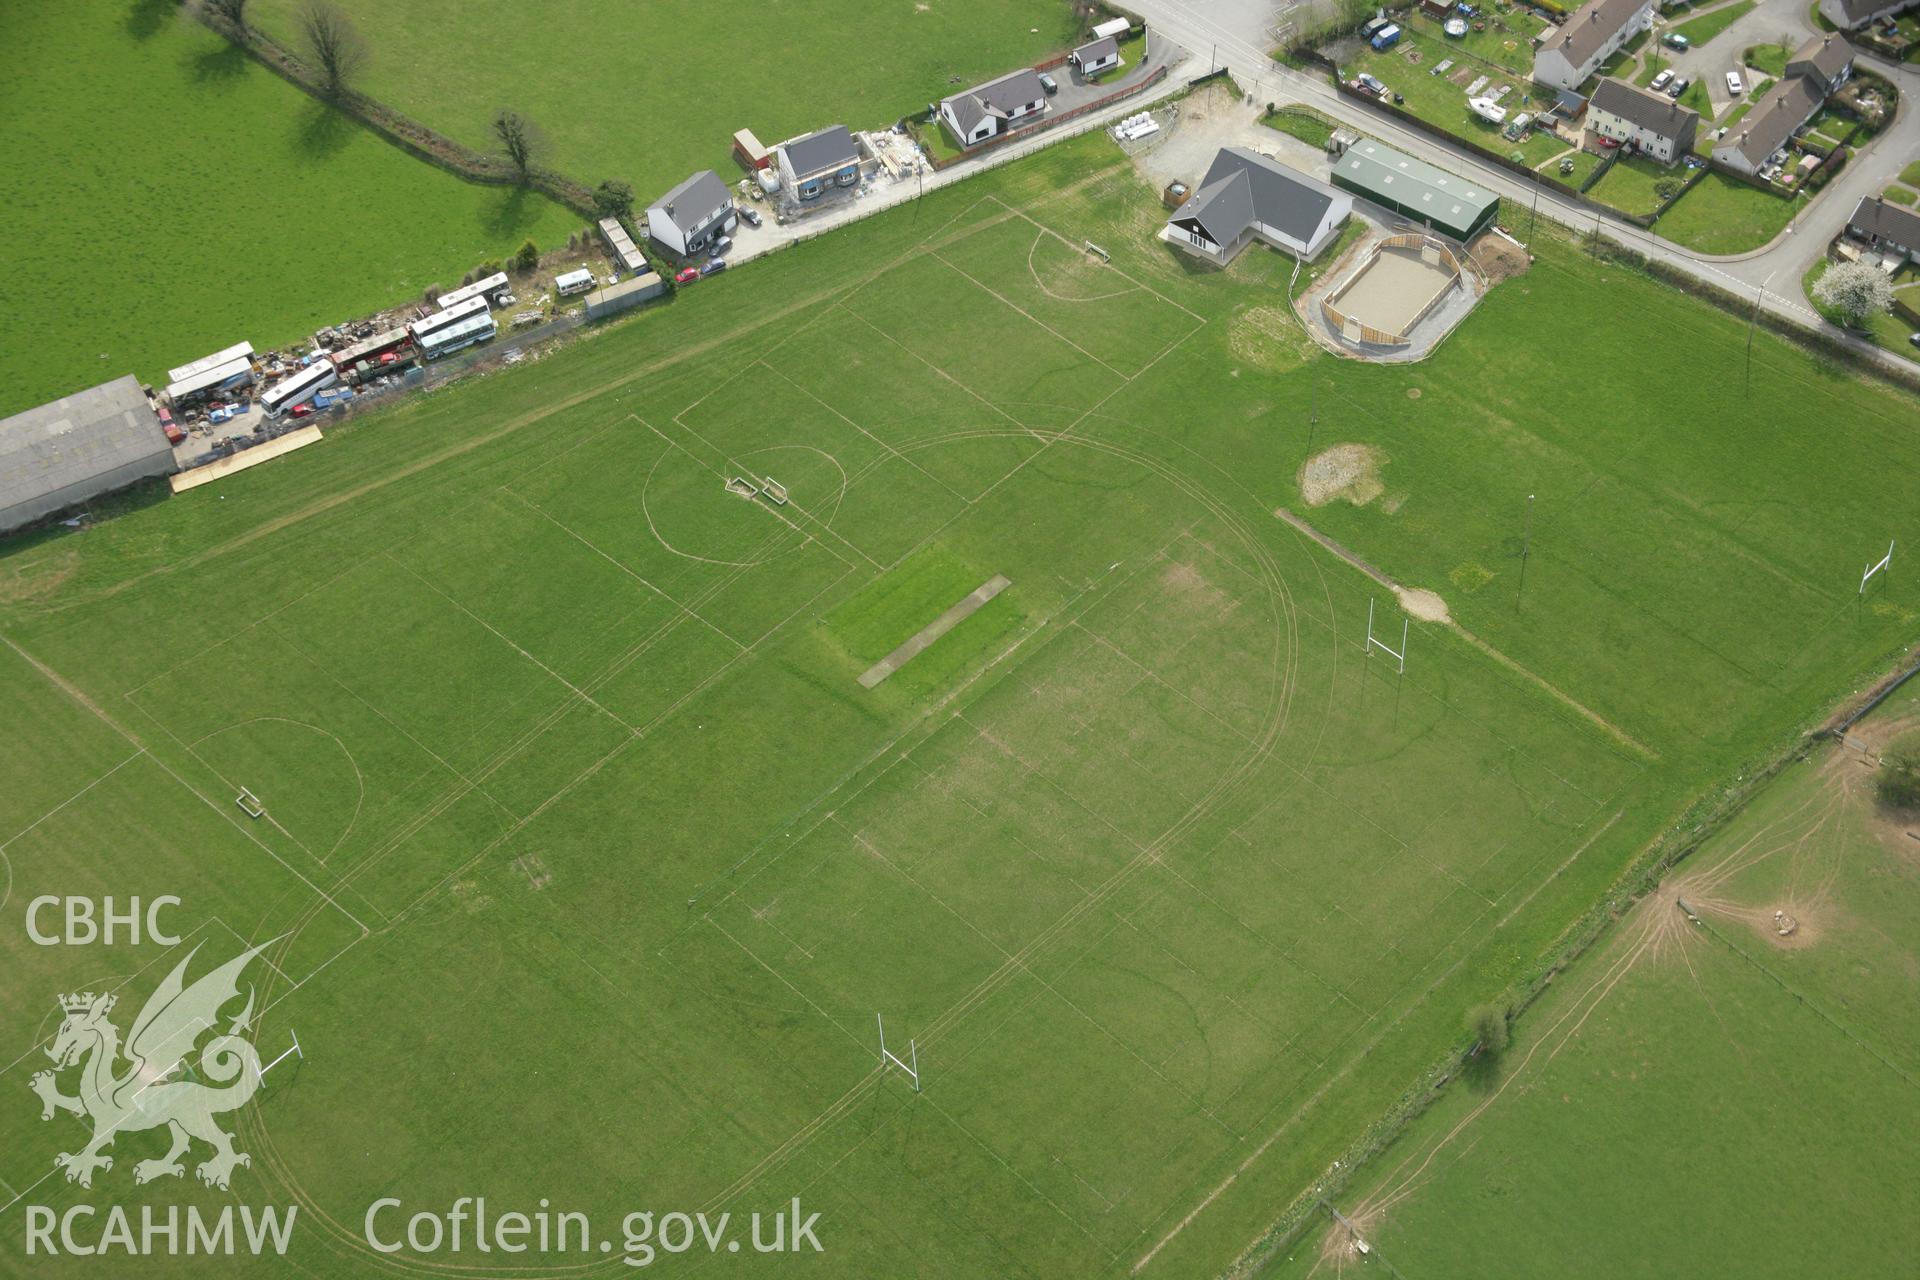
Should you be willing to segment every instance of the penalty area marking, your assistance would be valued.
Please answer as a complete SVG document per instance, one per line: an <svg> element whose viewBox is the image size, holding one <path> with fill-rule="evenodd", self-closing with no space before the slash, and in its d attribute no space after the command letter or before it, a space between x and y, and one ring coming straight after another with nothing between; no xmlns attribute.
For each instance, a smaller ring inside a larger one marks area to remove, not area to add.
<svg viewBox="0 0 1920 1280"><path fill-rule="evenodd" d="M947 610L859 677L858 682L863 688L872 689L1002 592L1011 583L1007 577L998 574Z"/></svg>

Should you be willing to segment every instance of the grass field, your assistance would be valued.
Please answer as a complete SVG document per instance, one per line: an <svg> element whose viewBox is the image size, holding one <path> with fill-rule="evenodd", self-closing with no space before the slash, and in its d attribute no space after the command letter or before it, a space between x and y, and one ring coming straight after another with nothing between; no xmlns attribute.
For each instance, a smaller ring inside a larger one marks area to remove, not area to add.
<svg viewBox="0 0 1920 1280"><path fill-rule="evenodd" d="M1754 342L1751 401L1735 396L1747 332L1738 318L1550 241L1422 366L1362 366L1318 353L1282 311L1292 260L1253 249L1226 272L1200 269L1153 239L1165 211L1097 133L769 258L536 363L372 414L287 460L83 533L17 542L0 562L0 689L19 716L0 802L8 920L39 892L180 893L179 921L217 953L271 938L258 1038L271 1052L298 1033L307 1058L239 1117L242 1201L302 1206L301 1271L355 1277L375 1267L358 1227L376 1196L432 1208L478 1193L499 1209L547 1198L608 1224L630 1209L818 1209L824 1274L1199 1274L1226 1266L1459 1036L1462 1010L1514 982L1672 817L1910 637L1920 590L1897 575L1871 610L1852 604L1865 541L1913 537L1911 399L1821 366L1763 332ZM0 1249L21 1256L21 1200L63 1208L87 1196L51 1173L78 1123L37 1124L23 1080L56 991L149 984L175 951L35 949L7 928L0 1023L21 1104L0 1113ZM1458 625L1420 624L1403 679L1362 654L1368 608L1394 618L1390 594L1273 514L1284 506L1404 582L1444 593ZM1378 500L1308 509L1294 479L1311 447L1365 443L1382 459ZM858 673L992 573L1014 585L882 685L862 691ZM143 1136L102 1179L120 1203L227 1196L126 1178ZM877 1068L874 1015L918 1047L924 1092ZM731 474L778 478L787 506L727 492ZM1524 494L1538 494L1522 608L1517 541ZM138 1274L242 1274L193 1259ZM268 809L250 822L229 801L243 785ZM1548 324L1585 335L1578 345L1528 341Z"/></svg>
<svg viewBox="0 0 1920 1280"><path fill-rule="evenodd" d="M0 316L0 416L126 373L161 382L167 369L246 338L262 349L418 295L429 283L452 283L480 261L501 259L528 238L552 249L577 227L572 215L541 198L468 184L413 159L262 70L161 0L131 4L7 5L8 60L32 71L0 84L0 111L9 119L14 152L34 161L8 165L0 178L10 252Z"/></svg>
<svg viewBox="0 0 1920 1280"><path fill-rule="evenodd" d="M739 176L729 152L734 131L748 127L767 145L836 122L860 129L883 129L941 97L1071 47L1080 31L1065 0L783 0L776 6L718 8L701 0L583 0L570 6L567 22L527 23L524 6L505 0L417 0L399 7L368 0L344 0L341 6L366 35L372 49L362 88L467 145L494 151L490 123L497 109L511 106L536 122L551 141L553 164L590 185L611 177L633 183L642 206L699 168ZM252 21L295 45L300 0L255 0Z"/></svg>
<svg viewBox="0 0 1920 1280"><path fill-rule="evenodd" d="M1343 1206L1382 1256L1405 1275L1667 1276L1683 1254L1690 1276L1900 1275L1920 1245L1920 1220L1906 1209L1920 1164L1915 1093L1920 1087L1920 872L1904 820L1881 809L1870 795L1875 754L1920 744L1920 700L1906 691L1853 731L1855 746L1823 745L1768 786L1755 803L1622 921L1612 939L1569 971L1526 1017L1502 1073L1452 1093L1379 1162L1379 1175ZM1277 1276L1338 1275L1356 1264L1340 1230L1301 1241ZM1796 928L1783 939L1774 913L1785 912ZM1688 924L1680 900L1704 922Z"/></svg>
<svg viewBox="0 0 1920 1280"><path fill-rule="evenodd" d="M1655 224L1658 234L1674 242L1705 253L1724 254L1738 253L1765 245L1778 236L1805 205L1801 197L1782 198L1717 172L1712 172L1687 191Z"/></svg>

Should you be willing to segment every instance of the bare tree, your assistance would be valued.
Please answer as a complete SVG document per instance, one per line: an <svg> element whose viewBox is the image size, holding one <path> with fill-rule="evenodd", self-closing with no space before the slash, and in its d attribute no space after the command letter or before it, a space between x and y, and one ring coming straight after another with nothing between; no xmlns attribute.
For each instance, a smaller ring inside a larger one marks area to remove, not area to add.
<svg viewBox="0 0 1920 1280"><path fill-rule="evenodd" d="M328 93L337 97L364 63L368 54L368 46L356 27L338 7L327 0L309 0L300 15L300 25L309 52L321 73Z"/></svg>
<svg viewBox="0 0 1920 1280"><path fill-rule="evenodd" d="M223 19L235 27L245 29L245 16L248 0L203 0L203 5L207 11Z"/></svg>
<svg viewBox="0 0 1920 1280"><path fill-rule="evenodd" d="M493 130L507 157L518 173L523 184L528 181L545 149L545 136L535 124L517 112L509 109L500 109L493 122Z"/></svg>

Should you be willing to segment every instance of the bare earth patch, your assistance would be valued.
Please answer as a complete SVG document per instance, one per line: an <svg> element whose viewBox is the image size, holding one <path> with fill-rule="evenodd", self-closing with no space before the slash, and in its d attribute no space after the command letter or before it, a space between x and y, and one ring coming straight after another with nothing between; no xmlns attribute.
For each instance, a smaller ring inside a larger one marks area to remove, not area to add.
<svg viewBox="0 0 1920 1280"><path fill-rule="evenodd" d="M49 594L65 583L75 572L79 558L77 549L65 548L20 569L0 574L0 604L23 603Z"/></svg>
<svg viewBox="0 0 1920 1280"><path fill-rule="evenodd" d="M1398 601L1402 609L1417 620L1428 622L1449 623L1451 619L1446 603L1437 593L1424 589L1403 587L1396 590Z"/></svg>
<svg viewBox="0 0 1920 1280"><path fill-rule="evenodd" d="M1340 498L1362 507L1378 497L1385 491L1378 472L1386 460L1379 450L1364 444L1344 443L1335 445L1316 455L1303 465L1297 479L1305 501L1311 507L1319 507Z"/></svg>
<svg viewBox="0 0 1920 1280"><path fill-rule="evenodd" d="M1469 247L1469 256L1485 278L1489 287L1526 273L1531 265L1525 250L1490 230L1477 238Z"/></svg>

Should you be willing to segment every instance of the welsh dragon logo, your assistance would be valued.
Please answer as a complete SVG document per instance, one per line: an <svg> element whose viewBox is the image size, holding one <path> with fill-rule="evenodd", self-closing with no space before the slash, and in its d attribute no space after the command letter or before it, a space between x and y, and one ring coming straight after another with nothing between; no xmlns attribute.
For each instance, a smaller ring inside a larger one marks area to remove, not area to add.
<svg viewBox="0 0 1920 1280"><path fill-rule="evenodd" d="M219 1011L238 996L238 978L248 963L267 945L262 943L186 986L183 978L194 953L189 953L156 989L133 1022L124 1046L110 1017L118 998L111 994L78 993L61 997L64 1019L47 1053L56 1066L33 1075L29 1085L43 1102L42 1121L63 1110L93 1123L92 1137L81 1149L54 1157L68 1180L89 1188L96 1169L111 1170L114 1160L103 1152L122 1134L167 1126L172 1144L165 1156L135 1163L135 1183L184 1175L181 1159L196 1138L214 1149L211 1158L197 1166L196 1175L209 1186L226 1190L235 1166L250 1165L250 1156L234 1150L232 1136L216 1125L215 1116L243 1107L257 1091L261 1078L259 1057L248 1038L255 1003L250 989L244 1010L218 1033ZM215 1031L198 1055L197 1075L213 1084L178 1077L204 1032ZM59 1092L58 1073L80 1066L77 1096Z"/></svg>

